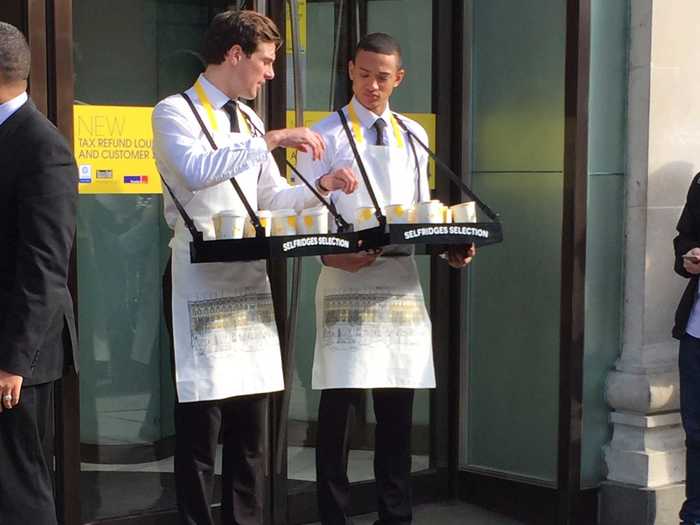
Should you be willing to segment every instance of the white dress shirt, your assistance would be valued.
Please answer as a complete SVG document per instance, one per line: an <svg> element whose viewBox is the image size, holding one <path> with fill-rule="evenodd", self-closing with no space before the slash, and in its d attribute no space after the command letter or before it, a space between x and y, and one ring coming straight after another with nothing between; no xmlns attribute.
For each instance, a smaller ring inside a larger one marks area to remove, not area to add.
<svg viewBox="0 0 700 525"><path fill-rule="evenodd" d="M0 126L11 116L24 104L27 102L28 98L26 91L15 97L0 105Z"/></svg>
<svg viewBox="0 0 700 525"><path fill-rule="evenodd" d="M213 216L224 210L246 211L228 179L235 177L253 210L290 208L296 211L319 204L314 195L304 186L290 186L281 175L264 139L231 132L228 114L222 108L229 98L201 75L198 80L210 101L218 130L214 130L204 106L192 88L186 91L218 147L216 151L212 149L190 107L180 93L166 98L155 107L152 118L154 136L153 148L158 170L180 202L197 223L210 221ZM166 188L164 188L165 220L173 230L180 216ZM244 112L259 130L264 133L264 125L258 116L244 104L239 104L240 111ZM241 121L241 130L246 128Z"/></svg>

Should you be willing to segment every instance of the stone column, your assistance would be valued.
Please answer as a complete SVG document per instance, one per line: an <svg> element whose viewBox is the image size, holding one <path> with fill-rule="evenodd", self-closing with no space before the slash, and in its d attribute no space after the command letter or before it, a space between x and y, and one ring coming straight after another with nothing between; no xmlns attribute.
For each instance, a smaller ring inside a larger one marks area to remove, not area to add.
<svg viewBox="0 0 700 525"><path fill-rule="evenodd" d="M631 0L629 87L628 91L628 173L626 211L624 318L622 354L608 377L607 400L611 407L612 441L603 448L608 474L601 490L600 525L655 524L677 524L680 506L684 500L685 458L684 438L679 413L679 384L677 366L677 343L670 335L676 306L686 282L673 273L672 239L690 181L700 165L700 46L697 41L697 21L700 16L700 3L695 0Z"/></svg>

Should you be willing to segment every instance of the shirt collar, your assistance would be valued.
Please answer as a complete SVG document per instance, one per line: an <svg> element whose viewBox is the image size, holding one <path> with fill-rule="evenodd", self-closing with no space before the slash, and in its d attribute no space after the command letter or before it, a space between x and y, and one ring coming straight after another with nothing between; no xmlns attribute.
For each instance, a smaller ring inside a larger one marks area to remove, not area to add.
<svg viewBox="0 0 700 525"><path fill-rule="evenodd" d="M211 104L214 109L221 109L224 105L224 104L230 100L228 96L227 96L220 90L205 78L203 74L200 74L198 80L200 84L203 88L207 95Z"/></svg>
<svg viewBox="0 0 700 525"><path fill-rule="evenodd" d="M11 116L23 105L27 102L28 98L26 91L16 97L0 105L0 126Z"/></svg>
<svg viewBox="0 0 700 525"><path fill-rule="evenodd" d="M366 108L353 96L350 103L351 103L363 127L367 129L371 129L377 119L381 117L388 126L391 121L391 111L388 102L385 110L381 115L377 115Z"/></svg>

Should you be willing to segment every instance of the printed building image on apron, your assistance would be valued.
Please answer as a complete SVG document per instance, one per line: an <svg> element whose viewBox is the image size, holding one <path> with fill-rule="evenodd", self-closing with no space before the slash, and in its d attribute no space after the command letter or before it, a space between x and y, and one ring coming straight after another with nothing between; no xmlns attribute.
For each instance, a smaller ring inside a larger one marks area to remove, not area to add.
<svg viewBox="0 0 700 525"><path fill-rule="evenodd" d="M277 342L274 321L274 312L271 294L265 293L247 293L238 296L189 302L191 341L193 351L201 357L208 355L235 351L256 352L268 344Z"/></svg>
<svg viewBox="0 0 700 525"><path fill-rule="evenodd" d="M369 346L378 345L386 348L393 344L400 345L408 351L424 343L425 313L422 294L409 294L401 296L388 292L361 292L349 291L326 296L324 300L324 313L322 339L324 345L337 351L356 351L359 346Z"/></svg>

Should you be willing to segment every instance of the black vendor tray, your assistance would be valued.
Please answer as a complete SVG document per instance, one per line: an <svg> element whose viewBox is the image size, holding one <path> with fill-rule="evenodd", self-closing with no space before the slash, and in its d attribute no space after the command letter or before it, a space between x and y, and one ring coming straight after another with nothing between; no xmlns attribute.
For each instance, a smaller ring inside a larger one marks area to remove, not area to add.
<svg viewBox="0 0 700 525"><path fill-rule="evenodd" d="M316 234L263 237L223 240L194 241L190 243L190 263L232 262L284 257L297 257L355 253L369 246L376 247L383 245L386 235L378 228L368 230L331 234Z"/></svg>
<svg viewBox="0 0 700 525"><path fill-rule="evenodd" d="M194 241L190 243L190 259L192 263L231 262L283 257L299 257L335 254L348 254L370 249L375 249L394 244L416 244L416 254L436 254L445 251L449 245L463 245L472 243L481 246L502 242L501 224L492 222L480 222L478 223L446 223L390 224L384 229L380 227L354 232L331 234L315 234L222 240Z"/></svg>

